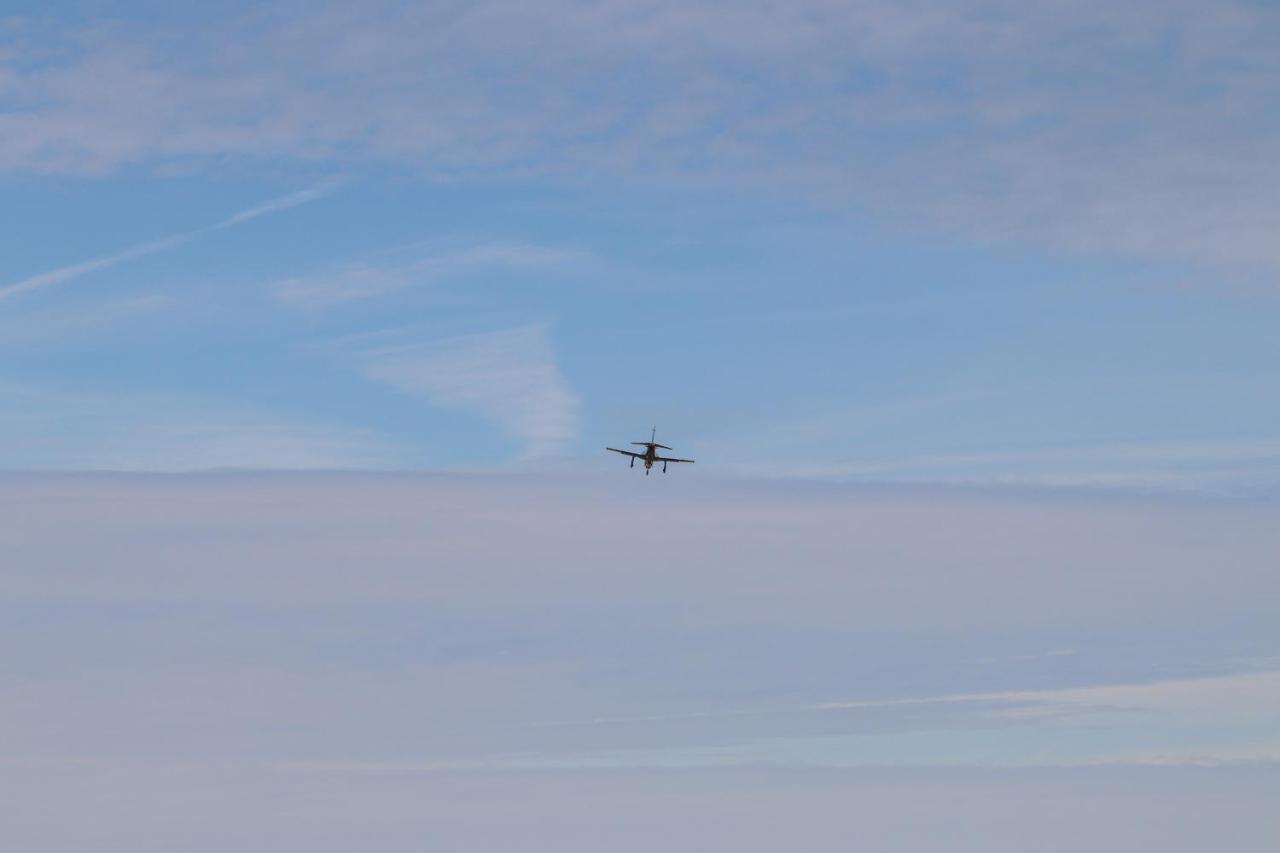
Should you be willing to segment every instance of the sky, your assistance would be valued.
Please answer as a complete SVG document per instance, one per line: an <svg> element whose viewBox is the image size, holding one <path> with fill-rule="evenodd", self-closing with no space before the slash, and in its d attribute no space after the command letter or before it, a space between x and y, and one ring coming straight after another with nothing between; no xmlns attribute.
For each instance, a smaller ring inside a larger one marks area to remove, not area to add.
<svg viewBox="0 0 1280 853"><path fill-rule="evenodd" d="M715 849L1044 850L1275 850L1280 779L1280 334L1280 170L1280 7L1264 0L1073 2L547 0L543 3L10 0L0 8L0 683L0 840L23 850L478 850ZM698 462L648 479L603 448L649 437Z"/></svg>

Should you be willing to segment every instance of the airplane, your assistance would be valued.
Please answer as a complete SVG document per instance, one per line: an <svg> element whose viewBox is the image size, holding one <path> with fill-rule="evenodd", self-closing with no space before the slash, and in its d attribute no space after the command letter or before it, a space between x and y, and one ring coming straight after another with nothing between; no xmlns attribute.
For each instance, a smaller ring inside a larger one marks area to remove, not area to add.
<svg viewBox="0 0 1280 853"><path fill-rule="evenodd" d="M645 446L646 450L642 453L638 453L607 446L607 450L615 452L631 457L630 467L634 467L636 459L643 460L646 477L655 462L662 462L662 471L666 472L668 463L693 463L695 460L657 456L657 448L670 449L670 447L656 443L656 426L654 428L649 442L632 442L632 444Z"/></svg>

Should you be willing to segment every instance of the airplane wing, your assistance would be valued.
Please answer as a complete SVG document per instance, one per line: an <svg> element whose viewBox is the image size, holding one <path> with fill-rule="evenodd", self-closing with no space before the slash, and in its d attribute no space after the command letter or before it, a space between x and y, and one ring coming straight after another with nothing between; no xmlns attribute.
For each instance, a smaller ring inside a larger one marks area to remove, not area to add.
<svg viewBox="0 0 1280 853"><path fill-rule="evenodd" d="M644 454L635 453L633 452L610 447L605 449L628 456L641 459L644 459Z"/></svg>
<svg viewBox="0 0 1280 853"><path fill-rule="evenodd" d="M693 463L695 460L664 457L656 456L655 461L665 462L688 463Z"/></svg>

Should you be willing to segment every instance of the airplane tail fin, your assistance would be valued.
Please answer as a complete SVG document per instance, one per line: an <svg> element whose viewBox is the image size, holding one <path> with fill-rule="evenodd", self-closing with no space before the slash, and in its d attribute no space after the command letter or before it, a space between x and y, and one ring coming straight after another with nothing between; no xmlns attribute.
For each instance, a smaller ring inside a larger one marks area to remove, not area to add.
<svg viewBox="0 0 1280 853"><path fill-rule="evenodd" d="M651 437L650 441L646 442L643 441L631 442L631 444L641 446L662 448L669 450L673 448L656 443L656 426L653 430L651 433Z"/></svg>

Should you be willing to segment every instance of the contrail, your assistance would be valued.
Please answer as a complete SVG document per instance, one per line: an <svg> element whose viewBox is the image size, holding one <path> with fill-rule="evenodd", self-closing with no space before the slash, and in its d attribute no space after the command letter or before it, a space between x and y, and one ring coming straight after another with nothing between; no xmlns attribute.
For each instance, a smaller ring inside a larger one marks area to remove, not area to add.
<svg viewBox="0 0 1280 853"><path fill-rule="evenodd" d="M1251 696L1245 700L1256 706L1260 700L1270 706L1280 707L1280 671L1264 670L1191 677L1073 687L948 694L922 697L873 700L836 701L767 707L681 712L544 721L528 723L533 728L610 725L805 713L837 712L850 710L981 703L1043 708L1047 711L1066 709L1076 711L1162 710L1161 701L1172 702L1186 693L1189 688L1203 687L1209 695L1240 689L1241 685L1250 686L1260 681L1265 693L1261 699Z"/></svg>
<svg viewBox="0 0 1280 853"><path fill-rule="evenodd" d="M16 283L0 288L0 300L5 298L67 281L98 270L108 268L129 260L157 253L175 248L187 242L200 231L135 245L117 252L86 261L62 267L32 276Z"/></svg>
<svg viewBox="0 0 1280 853"><path fill-rule="evenodd" d="M236 213L214 224L181 234L134 245L110 254L40 273L0 288L0 300L65 282L87 274L112 267L124 262L177 248L204 234L226 229L260 217L302 205L323 197L335 188L337 182L328 182L317 186L285 195Z"/></svg>
<svg viewBox="0 0 1280 853"><path fill-rule="evenodd" d="M616 724L662 722L718 718L764 716L849 710L956 704L975 702L1030 701L1038 696L1034 691L959 694L942 696L881 700L843 701L746 709L728 709L716 711L681 712L660 714L576 719L536 722L528 725L535 728L612 725Z"/></svg>
<svg viewBox="0 0 1280 853"><path fill-rule="evenodd" d="M196 233L201 233L221 230L262 216L296 207L318 199L333 191L337 184L335 180L311 188L298 191L265 202L237 213Z"/></svg>

